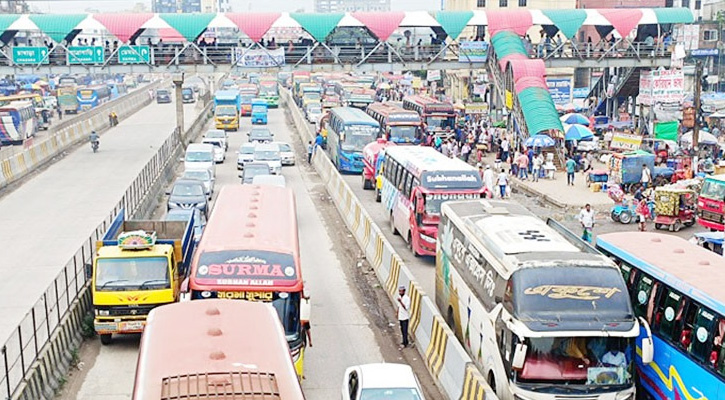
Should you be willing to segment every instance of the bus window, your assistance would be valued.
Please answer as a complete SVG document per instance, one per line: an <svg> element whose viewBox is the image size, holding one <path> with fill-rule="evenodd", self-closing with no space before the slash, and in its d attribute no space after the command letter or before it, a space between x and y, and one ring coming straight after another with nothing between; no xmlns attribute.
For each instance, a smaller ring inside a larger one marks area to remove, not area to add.
<svg viewBox="0 0 725 400"><path fill-rule="evenodd" d="M715 326L716 319L714 314L704 308L700 308L696 317L693 329L694 334L689 349L689 351L695 359L701 362L710 362L711 351L713 346L713 333Z"/></svg>
<svg viewBox="0 0 725 400"><path fill-rule="evenodd" d="M638 283L634 292L634 302L635 314L639 317L645 317L647 311L648 303L653 284L654 283L652 279L646 275L642 274L641 278Z"/></svg>
<svg viewBox="0 0 725 400"><path fill-rule="evenodd" d="M698 305L688 300L683 307L684 315L684 319L682 319L678 325L680 336L678 343L679 347L684 350L687 350L692 341L693 324L699 307Z"/></svg>
<svg viewBox="0 0 725 400"><path fill-rule="evenodd" d="M713 365L712 365L720 375L725 375L725 348L723 345L723 341L725 338L725 318L720 317L718 322L718 326L715 332L713 343L714 345L710 360Z"/></svg>
<svg viewBox="0 0 725 400"><path fill-rule="evenodd" d="M646 318L648 322L651 326L654 326L653 316L655 305L662 286L659 282L655 282L651 291L648 302Z"/></svg>
<svg viewBox="0 0 725 400"><path fill-rule="evenodd" d="M682 307L685 305L681 295L670 289L667 289L665 293L661 298L655 321L659 323L659 333L671 341L676 341L675 332L675 328L679 320L677 316L681 319Z"/></svg>
<svg viewBox="0 0 725 400"><path fill-rule="evenodd" d="M406 177L404 185L403 191L407 198L410 198L411 194L412 176L410 173L406 173Z"/></svg>

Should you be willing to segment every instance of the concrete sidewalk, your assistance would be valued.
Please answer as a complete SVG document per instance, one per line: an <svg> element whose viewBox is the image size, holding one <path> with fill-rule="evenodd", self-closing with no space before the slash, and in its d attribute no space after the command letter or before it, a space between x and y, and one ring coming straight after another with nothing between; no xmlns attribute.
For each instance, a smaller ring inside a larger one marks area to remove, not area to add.
<svg viewBox="0 0 725 400"><path fill-rule="evenodd" d="M579 209L589 202L596 211L608 210L613 204L605 191L592 192L586 182L586 174L579 172L575 174L574 186L567 185L566 173L558 171L554 173L554 180L542 178L537 182L533 182L530 174L529 180L521 180L512 176L510 180L512 189L538 198L554 206L564 209ZM482 161L483 166L490 165L494 169L495 155L488 154ZM594 169L604 169L604 164L595 162ZM471 164L476 165L475 154L472 154L469 160ZM511 169L509 164L504 164L507 172Z"/></svg>
<svg viewBox="0 0 725 400"><path fill-rule="evenodd" d="M101 136L99 153L93 154L89 145L82 145L63 159L25 182L17 189L0 200L0 242L3 246L0 261L0 314L4 316L0 322L0 342L4 342L38 300L82 244L116 204L147 162L172 133L175 126L175 104L158 105L153 102ZM199 112L195 103L185 107L185 126L189 127Z"/></svg>

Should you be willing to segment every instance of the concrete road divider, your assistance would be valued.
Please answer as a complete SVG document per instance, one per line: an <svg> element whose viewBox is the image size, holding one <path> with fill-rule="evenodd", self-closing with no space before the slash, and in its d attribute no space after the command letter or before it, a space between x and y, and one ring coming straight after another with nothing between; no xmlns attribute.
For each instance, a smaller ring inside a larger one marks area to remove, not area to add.
<svg viewBox="0 0 725 400"><path fill-rule="evenodd" d="M122 119L126 118L147 105L152 101L146 89L156 89L162 82L156 82L115 100L106 103L94 109L62 122L54 127L54 132L48 137L41 141L34 142L31 146L18 153L1 160L2 172L0 176L0 189L21 179L28 174L76 144L88 140L88 136L93 129L100 133L110 128L108 115L112 110Z"/></svg>
<svg viewBox="0 0 725 400"><path fill-rule="evenodd" d="M399 286L405 286L411 299L409 330L417 349L424 358L429 374L450 400L486 399L495 400L496 396L480 373L431 299L422 289L398 254L382 233L324 152L318 149L313 156L313 166L325 184L328 192L346 225L350 230L373 268L379 281L394 305ZM294 123L303 143L314 140L315 134L286 90L282 90L280 98L288 105Z"/></svg>

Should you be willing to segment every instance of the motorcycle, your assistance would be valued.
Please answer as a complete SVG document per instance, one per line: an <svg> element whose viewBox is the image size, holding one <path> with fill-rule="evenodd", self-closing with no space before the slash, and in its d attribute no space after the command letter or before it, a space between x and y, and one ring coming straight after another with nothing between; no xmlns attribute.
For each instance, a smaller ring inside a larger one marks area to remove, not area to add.
<svg viewBox="0 0 725 400"><path fill-rule="evenodd" d="M96 153L98 151L99 145L99 141L92 141L91 144L93 152L94 153Z"/></svg>

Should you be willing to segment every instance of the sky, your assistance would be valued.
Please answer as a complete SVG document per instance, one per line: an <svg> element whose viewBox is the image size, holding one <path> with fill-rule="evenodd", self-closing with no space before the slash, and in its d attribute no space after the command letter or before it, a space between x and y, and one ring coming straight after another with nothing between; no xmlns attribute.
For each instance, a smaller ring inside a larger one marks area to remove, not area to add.
<svg viewBox="0 0 725 400"><path fill-rule="evenodd" d="M35 10L46 13L81 13L90 8L103 12L119 12L133 9L137 3L144 3L149 10L151 9L151 0L111 0L79 1L57 0L55 1L31 1L31 7ZM313 0L307 0L231 0L232 10L237 12L246 11L287 11L292 12L303 7L307 12L313 12ZM396 10L408 11L419 10L435 10L440 9L441 0L391 0L391 9Z"/></svg>

